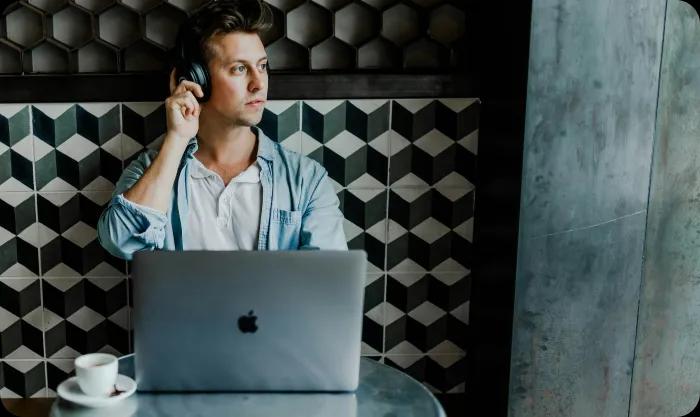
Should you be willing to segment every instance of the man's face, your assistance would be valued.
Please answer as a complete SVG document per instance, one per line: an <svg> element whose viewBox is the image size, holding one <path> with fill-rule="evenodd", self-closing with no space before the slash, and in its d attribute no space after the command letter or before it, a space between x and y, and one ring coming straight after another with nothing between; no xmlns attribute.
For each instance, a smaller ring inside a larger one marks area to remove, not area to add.
<svg viewBox="0 0 700 417"><path fill-rule="evenodd" d="M215 53L208 65L210 73L212 87L210 99L204 104L204 108L215 111L235 124L245 126L253 126L260 122L267 97L268 80L267 67L267 58L263 44L258 35L254 33L238 32L217 35L210 39L209 44Z"/></svg>

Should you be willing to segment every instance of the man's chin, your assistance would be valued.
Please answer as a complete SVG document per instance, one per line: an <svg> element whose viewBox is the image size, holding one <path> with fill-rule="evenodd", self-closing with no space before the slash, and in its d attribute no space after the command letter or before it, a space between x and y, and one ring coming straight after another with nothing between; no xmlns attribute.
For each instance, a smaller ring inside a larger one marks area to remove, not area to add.
<svg viewBox="0 0 700 417"><path fill-rule="evenodd" d="M241 119L239 120L239 124L245 126L254 126L260 123L262 117L258 117L256 118L247 118Z"/></svg>
<svg viewBox="0 0 700 417"><path fill-rule="evenodd" d="M264 109L262 107L259 111L252 114L244 115L246 116L242 118L247 121L251 127L252 126L257 125L262 120L263 112Z"/></svg>
<svg viewBox="0 0 700 417"><path fill-rule="evenodd" d="M262 119L262 111L258 114L254 114L240 115L236 118L236 124L243 126L254 126L260 123Z"/></svg>

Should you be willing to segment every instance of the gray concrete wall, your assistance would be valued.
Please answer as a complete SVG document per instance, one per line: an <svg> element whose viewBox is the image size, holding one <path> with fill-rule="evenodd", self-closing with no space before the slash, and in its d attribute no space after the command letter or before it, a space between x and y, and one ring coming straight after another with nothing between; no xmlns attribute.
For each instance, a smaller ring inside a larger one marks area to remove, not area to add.
<svg viewBox="0 0 700 417"><path fill-rule="evenodd" d="M642 259L665 4L666 0L534 0L533 9L520 223L509 406L509 416L565 416L579 417L628 416Z"/></svg>
<svg viewBox="0 0 700 417"><path fill-rule="evenodd" d="M664 40L657 121L655 138L645 252L644 275L642 286L630 417L683 416L694 408L700 395L700 86L700 21L696 12L691 6L678 0L669 0Z"/></svg>

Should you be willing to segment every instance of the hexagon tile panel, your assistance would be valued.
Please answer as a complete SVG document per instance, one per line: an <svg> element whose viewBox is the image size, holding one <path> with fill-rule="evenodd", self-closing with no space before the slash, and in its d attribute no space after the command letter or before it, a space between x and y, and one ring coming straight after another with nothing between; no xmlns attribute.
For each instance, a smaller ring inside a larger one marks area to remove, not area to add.
<svg viewBox="0 0 700 417"><path fill-rule="evenodd" d="M465 360L469 335L469 312L476 172L479 100L471 99L387 100L270 100L259 127L272 139L286 148L308 156L325 166L339 199L348 247L366 250L369 258L363 312L362 354L401 369L426 384L435 393L462 393L466 379ZM146 149L158 149L166 129L163 102L132 102L128 103L81 103L0 105L0 158L5 157L0 185L0 396L54 396L57 384L73 372L71 359L82 353L99 351L123 354L132 350L130 290L126 261L112 257L101 248L96 236L97 219L110 198L123 168ZM323 13L325 6L337 11L378 6L378 0L359 6L353 1L325 0L319 5L308 5ZM276 0L280 8L295 9L294 0ZM145 11L157 6L157 2L133 2ZM392 7L392 1L383 1L384 7ZM95 2L75 2L93 7Z"/></svg>
<svg viewBox="0 0 700 417"><path fill-rule="evenodd" d="M352 72L368 69L403 70L445 70L464 66L463 48L456 46L465 43L468 12L466 2L454 0L338 0L266 0L273 12L273 28L262 36L270 57L271 69L276 70L293 70L311 72L318 70L339 69ZM167 61L165 56L173 46L178 26L204 2L200 0L110 0L104 1L70 0L45 1L23 0L10 3L0 14L6 23L6 29L0 36L0 73L110 73L163 70Z"/></svg>

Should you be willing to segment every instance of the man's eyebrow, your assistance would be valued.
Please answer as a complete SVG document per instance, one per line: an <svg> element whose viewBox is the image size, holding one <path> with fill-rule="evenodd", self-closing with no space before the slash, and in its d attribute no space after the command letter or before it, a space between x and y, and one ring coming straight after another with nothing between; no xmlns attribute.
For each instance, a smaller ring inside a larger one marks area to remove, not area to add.
<svg viewBox="0 0 700 417"><path fill-rule="evenodd" d="M248 61L244 59L234 59L222 64L225 66L231 65L231 64L239 62L243 63L247 63ZM266 60L269 58L266 56L264 56L257 60L258 63L262 61Z"/></svg>

